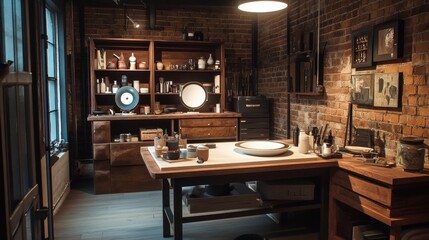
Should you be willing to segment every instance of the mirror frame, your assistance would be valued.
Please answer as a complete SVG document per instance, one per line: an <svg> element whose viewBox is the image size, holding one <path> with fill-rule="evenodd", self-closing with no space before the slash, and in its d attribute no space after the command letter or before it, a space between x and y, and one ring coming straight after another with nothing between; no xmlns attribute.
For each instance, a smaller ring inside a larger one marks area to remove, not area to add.
<svg viewBox="0 0 429 240"><path fill-rule="evenodd" d="M180 93L180 98L182 105L189 109L193 111L200 108L204 106L204 105L208 100L208 93L201 83L193 81L187 83L182 86ZM197 94L201 98L196 100L192 98ZM190 92L190 90L195 91L195 87L198 92L194 93Z"/></svg>

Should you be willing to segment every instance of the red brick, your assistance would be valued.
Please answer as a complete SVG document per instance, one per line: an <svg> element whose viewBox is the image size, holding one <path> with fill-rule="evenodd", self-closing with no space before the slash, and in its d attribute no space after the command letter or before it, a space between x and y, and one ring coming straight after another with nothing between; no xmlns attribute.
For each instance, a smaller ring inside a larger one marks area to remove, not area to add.
<svg viewBox="0 0 429 240"><path fill-rule="evenodd" d="M412 95L417 93L417 87L415 86L404 86L404 89L403 90L404 96Z"/></svg>
<svg viewBox="0 0 429 240"><path fill-rule="evenodd" d="M422 95L426 95L429 94L429 86L425 85L427 86L419 86L418 89L418 94Z"/></svg>
<svg viewBox="0 0 429 240"><path fill-rule="evenodd" d="M420 116L427 116L425 117L429 116L429 107L420 107L418 110Z"/></svg>
<svg viewBox="0 0 429 240"><path fill-rule="evenodd" d="M402 133L405 135L411 135L412 133L412 127L410 126L403 126Z"/></svg>

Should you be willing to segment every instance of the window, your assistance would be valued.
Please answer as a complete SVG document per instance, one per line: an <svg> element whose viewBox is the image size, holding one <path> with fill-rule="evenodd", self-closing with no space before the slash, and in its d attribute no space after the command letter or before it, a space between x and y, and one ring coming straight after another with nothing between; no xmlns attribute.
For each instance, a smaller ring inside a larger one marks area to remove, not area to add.
<svg viewBox="0 0 429 240"><path fill-rule="evenodd" d="M24 64L24 59L26 59L23 48L23 27L22 20L23 22L22 13L22 1L4 0L0 8L1 9L3 8L2 14L3 42L3 48L2 63L10 60L14 62L11 66L10 69L11 72L21 72L26 70Z"/></svg>
<svg viewBox="0 0 429 240"><path fill-rule="evenodd" d="M48 104L49 108L49 125L50 135L51 155L62 149L67 137L66 135L65 102L65 76L62 70L64 65L61 49L63 49L62 42L60 38L60 24L59 13L55 8L48 5L46 9L46 27L47 41L46 60L48 95L49 100Z"/></svg>

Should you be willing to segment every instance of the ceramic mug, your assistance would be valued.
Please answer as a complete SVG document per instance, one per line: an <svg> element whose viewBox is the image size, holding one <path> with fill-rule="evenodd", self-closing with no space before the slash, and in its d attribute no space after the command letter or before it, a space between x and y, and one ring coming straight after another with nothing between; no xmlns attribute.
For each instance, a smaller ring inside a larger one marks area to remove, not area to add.
<svg viewBox="0 0 429 240"><path fill-rule="evenodd" d="M187 157L189 158L193 158L197 157L197 147L193 145L189 145L187 148Z"/></svg>
<svg viewBox="0 0 429 240"><path fill-rule="evenodd" d="M200 145L200 146L197 147L197 154L198 160L203 161L207 161L209 157L209 148L205 146Z"/></svg>

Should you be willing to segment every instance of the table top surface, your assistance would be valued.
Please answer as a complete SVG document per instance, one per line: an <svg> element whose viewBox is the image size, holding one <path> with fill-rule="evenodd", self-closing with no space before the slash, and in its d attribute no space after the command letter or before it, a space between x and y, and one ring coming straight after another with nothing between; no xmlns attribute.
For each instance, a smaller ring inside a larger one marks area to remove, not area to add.
<svg viewBox="0 0 429 240"><path fill-rule="evenodd" d="M298 153L296 147L291 147L288 152L280 155L263 157L248 155L241 152L235 147L236 142L222 142L216 144L216 148L210 149L208 161L201 164L197 162L196 158L170 163L163 160L155 156L153 147L141 147L141 154L146 165L152 177L157 179L208 176L232 174L239 174L265 172L279 171L284 170L300 170L320 168L329 168L337 165L336 160L329 160L323 159L312 153L308 154L304 154ZM291 141L284 141L287 145Z"/></svg>
<svg viewBox="0 0 429 240"><path fill-rule="evenodd" d="M287 153L278 156L260 157L243 154L234 147L237 142L223 142L221 143L216 143L217 149L210 149L209 160L201 164L197 163L195 158L190 160L169 163L155 156L153 147L141 147L141 155L151 176L156 179L216 176L231 174L262 173L277 171L300 170L308 170L326 168L338 168L371 179L390 185L395 185L416 183L429 182L429 165L425 165L425 170L418 172L407 172L398 167L389 168L367 165L360 160L346 154L340 159L324 159L312 153L308 154L299 154L296 147L291 147ZM290 144L291 140L282 140L285 144Z"/></svg>

